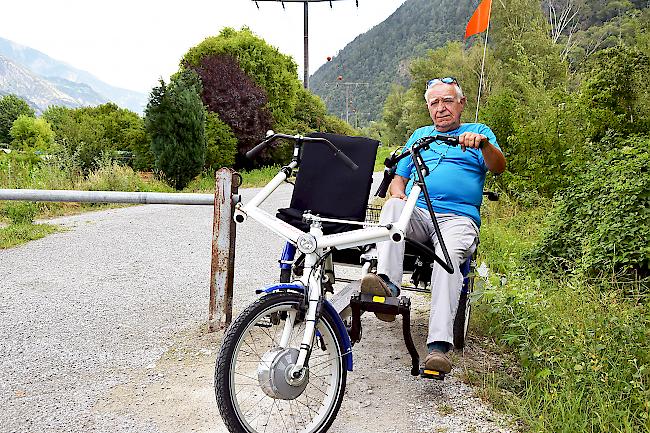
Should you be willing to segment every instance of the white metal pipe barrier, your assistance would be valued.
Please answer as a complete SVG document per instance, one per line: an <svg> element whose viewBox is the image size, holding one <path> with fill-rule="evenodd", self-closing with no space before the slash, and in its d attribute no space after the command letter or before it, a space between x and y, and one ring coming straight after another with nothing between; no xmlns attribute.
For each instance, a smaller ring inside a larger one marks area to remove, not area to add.
<svg viewBox="0 0 650 433"><path fill-rule="evenodd" d="M214 207L209 309L208 324L209 330L213 331L227 327L232 319L232 304L236 231L233 217L238 189L242 180L238 173L228 168L220 168L215 175L215 194L134 192L57 190L11 189L0 189L0 200L108 203L150 204L196 205L210 205Z"/></svg>
<svg viewBox="0 0 650 433"><path fill-rule="evenodd" d="M0 200L50 201L57 202L79 202L102 203L159 204L196 205L214 205L214 196L211 194L201 194L138 192L102 191L53 190L17 189L0 189Z"/></svg>

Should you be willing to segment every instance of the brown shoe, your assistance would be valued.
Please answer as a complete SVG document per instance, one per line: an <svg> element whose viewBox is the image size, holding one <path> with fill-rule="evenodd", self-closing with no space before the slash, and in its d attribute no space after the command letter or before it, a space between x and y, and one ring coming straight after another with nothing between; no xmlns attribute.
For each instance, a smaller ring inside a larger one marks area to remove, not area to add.
<svg viewBox="0 0 650 433"><path fill-rule="evenodd" d="M367 274L362 278L360 288L361 292L375 296L387 297L391 297L392 293L390 289L383 279L375 274ZM375 313L378 319L388 322L391 322L395 320L395 315L383 313Z"/></svg>
<svg viewBox="0 0 650 433"><path fill-rule="evenodd" d="M452 368L452 364L450 360L446 354L438 350L434 350L426 357L424 369L438 371L446 374L450 372Z"/></svg>

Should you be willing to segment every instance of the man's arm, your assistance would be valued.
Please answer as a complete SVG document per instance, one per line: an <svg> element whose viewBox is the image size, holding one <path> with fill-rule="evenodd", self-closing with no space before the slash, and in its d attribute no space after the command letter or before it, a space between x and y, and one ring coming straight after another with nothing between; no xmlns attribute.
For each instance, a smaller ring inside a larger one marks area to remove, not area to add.
<svg viewBox="0 0 650 433"><path fill-rule="evenodd" d="M486 139L482 148L481 149L485 163L488 169L495 174L499 174L505 171L506 165L506 161L504 156L502 152L494 146Z"/></svg>
<svg viewBox="0 0 650 433"><path fill-rule="evenodd" d="M488 170L496 174L499 174L505 171L506 165L505 157L501 151L489 142L488 138L484 135L471 132L465 132L459 136L459 143L462 149L469 148L481 149L482 155ZM483 144L481 148L481 143Z"/></svg>
<svg viewBox="0 0 650 433"><path fill-rule="evenodd" d="M410 179L403 177L399 175L395 175L389 187L389 190L391 197L396 198L402 199L406 199L405 190L407 184Z"/></svg>

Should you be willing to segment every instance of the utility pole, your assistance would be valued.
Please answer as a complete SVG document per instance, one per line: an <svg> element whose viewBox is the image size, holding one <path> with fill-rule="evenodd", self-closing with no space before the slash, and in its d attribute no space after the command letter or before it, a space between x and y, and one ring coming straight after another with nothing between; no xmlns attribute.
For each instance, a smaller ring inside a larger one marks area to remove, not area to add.
<svg viewBox="0 0 650 433"><path fill-rule="evenodd" d="M335 84L345 86L345 104L346 108L345 115L345 119L349 124L349 118L350 98L350 86L355 86L363 85L368 86L372 83L364 82L342 82L342 77L339 76L339 81Z"/></svg>
<svg viewBox="0 0 650 433"><path fill-rule="evenodd" d="M332 2L337 1L343 1L341 0L253 0L259 10L259 2L267 1L278 2L282 4L283 10L285 7L285 3L303 3L304 11L304 20L303 24L304 28L303 36L304 40L304 76L303 80L304 88L309 89L309 68L308 33L308 4L312 2L328 2L332 9ZM357 8L359 0L355 0Z"/></svg>

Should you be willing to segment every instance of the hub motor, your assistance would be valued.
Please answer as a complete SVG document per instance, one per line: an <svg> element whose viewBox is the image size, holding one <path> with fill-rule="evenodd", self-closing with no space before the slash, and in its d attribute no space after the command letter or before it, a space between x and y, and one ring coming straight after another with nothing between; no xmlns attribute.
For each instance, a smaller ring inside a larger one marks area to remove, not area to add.
<svg viewBox="0 0 650 433"><path fill-rule="evenodd" d="M277 348L267 352L263 355L258 367L258 380L263 392L272 398L286 400L292 400L300 396L305 389L309 381L309 371L306 367L297 378L292 377L291 372L298 358L299 350L294 348Z"/></svg>

